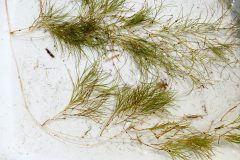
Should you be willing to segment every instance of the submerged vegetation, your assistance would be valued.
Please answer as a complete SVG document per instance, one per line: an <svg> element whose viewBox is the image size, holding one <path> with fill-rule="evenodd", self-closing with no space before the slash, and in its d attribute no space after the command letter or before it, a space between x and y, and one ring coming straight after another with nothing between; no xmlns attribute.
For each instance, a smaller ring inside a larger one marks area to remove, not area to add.
<svg viewBox="0 0 240 160"><path fill-rule="evenodd" d="M240 38L240 10L239 12L240 6L240 1L236 0L220 0L220 2L224 4L228 10L229 9L232 13L232 17L234 18L232 18L235 22L236 29L235 36L239 38Z"/></svg>
<svg viewBox="0 0 240 160"><path fill-rule="evenodd" d="M76 81L73 87L72 95L68 104L64 109L55 116L52 118L45 121L42 125L43 126L47 124L48 122L59 119L64 119L72 117L86 117L91 119L97 122L99 122L104 114L104 106L107 105L109 99L114 93L115 95L116 85L112 84L109 82L107 82L109 75L103 71L97 63L92 64L89 68L85 68L83 72L79 75L78 76Z"/></svg>
<svg viewBox="0 0 240 160"><path fill-rule="evenodd" d="M170 154L170 156L174 159L183 159L181 160L192 159L189 157L193 157L193 156L200 159L211 159L211 157L213 154L213 149L214 137L213 137L209 135L198 133L196 134L192 133L194 134L184 135L179 137L175 139L174 138L167 142L163 145L163 149Z"/></svg>
<svg viewBox="0 0 240 160"><path fill-rule="evenodd" d="M73 7L56 7L53 2L45 2L42 14L36 20L33 25L33 28L46 30L51 36L61 49L67 48L69 53L79 57L85 56L89 56L89 49L94 54L101 56L106 56L113 53L118 52L123 56L129 57L134 63L144 77L150 74L157 75L164 72L170 77L179 78L189 78L196 84L200 84L207 83L210 78L210 74L214 66L230 64L229 57L233 57L233 52L238 44L238 40L230 38L231 33L235 32L235 26L232 24L224 24L224 16L220 17L216 20L212 20L212 16L192 19L188 16L177 17L177 19L171 16L163 16L164 7L163 2L156 1L153 6L145 2L141 8L136 11L130 7L126 0L101 0L77 1L72 2Z"/></svg>
<svg viewBox="0 0 240 160"><path fill-rule="evenodd" d="M237 61L233 51L239 44L238 37L231 37L240 27L233 23L224 24L224 15L215 20L211 20L214 15L192 19L190 15L176 17L163 15L164 7L163 2L156 0L153 6L145 2L139 10L134 10L134 5L129 7L128 1L124 0L75 0L62 7L56 7L57 3L46 1L41 7L41 13L30 29L41 29L49 33L58 48L62 51L66 50L77 59L77 64L84 58L90 59L91 55L97 55L100 60L106 56L113 55L117 52L121 56L126 57L134 63L141 75L141 81L134 85L127 84L120 80L112 80L111 75L103 70L100 62L96 60L88 66L82 69L77 65L77 76L73 84L73 89L68 104L57 114L42 123L42 127L47 127L48 123L69 118L87 118L101 125L100 136L107 134L113 127L120 126L121 131L129 140L161 152L167 152L172 159L187 160L194 159L210 159L214 152L214 147L219 141L240 144L240 116L228 123L223 123L222 120L229 112L224 115L221 120L215 123L207 130L201 131L193 127L191 121L202 116L198 115L192 115L181 117L173 116L169 110L175 103L175 92L166 84L161 82L160 77L166 74L170 77L192 80L193 84L205 84L211 79L210 75L215 66L225 66Z"/></svg>
<svg viewBox="0 0 240 160"><path fill-rule="evenodd" d="M64 119L74 117L86 117L101 125L100 137L108 135L108 131L115 126L119 126L123 129L114 133L114 138L117 139L119 135L125 134L130 140L146 147L162 152L168 153L171 158L175 160L191 160L192 158L199 159L210 159L214 154L214 148L221 142L227 142L236 144L240 144L240 119L239 115L229 122L224 122L224 120L230 113L238 108L238 105L230 109L219 119L214 120L211 125L207 130L199 130L191 125L192 120L199 116L193 115L181 117L176 117L167 110L174 104L174 95L172 91L167 88L158 87L158 79L150 82L139 82L139 84L135 86L127 86L125 85L120 87L114 84L114 81L109 80L109 75L105 73L97 63L92 64L89 68L85 68L83 72L78 74L77 80L74 84L73 92L68 105L60 112L55 116L45 121L42 125L44 128L49 122L53 122L60 119ZM192 118L189 121L188 117ZM85 133L88 134L89 130Z"/></svg>
<svg viewBox="0 0 240 160"><path fill-rule="evenodd" d="M205 130L199 130L191 125L191 121L180 119L177 120L175 116L173 121L167 120L167 122L159 122L151 127L149 127L148 122L144 122L140 123L132 122L130 126L125 129L131 140L133 140L139 144L159 151L163 151L169 154L173 160L179 160L204 159L211 159L214 154L214 149L220 142L224 143L228 142L234 144L240 144L240 119L239 115L228 123L224 122L222 120L214 120L209 128ZM224 116L228 114L231 109L225 113ZM146 128L145 124L148 125Z"/></svg>
<svg viewBox="0 0 240 160"><path fill-rule="evenodd" d="M102 133L106 127L113 123L117 124L142 118L151 116L159 113L163 114L163 113L167 112L167 107L168 107L173 104L174 98L173 93L170 92L172 91L163 90L157 86L156 85L155 81L148 83L142 83L139 85L135 87L127 87L121 88L116 92L115 101L115 106L110 116L102 130Z"/></svg>

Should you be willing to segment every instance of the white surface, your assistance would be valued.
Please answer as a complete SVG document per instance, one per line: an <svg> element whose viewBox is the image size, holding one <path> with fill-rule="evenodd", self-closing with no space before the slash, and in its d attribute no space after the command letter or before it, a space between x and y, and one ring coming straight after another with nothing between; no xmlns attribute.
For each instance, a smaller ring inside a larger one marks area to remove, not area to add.
<svg viewBox="0 0 240 160"><path fill-rule="evenodd" d="M24 89L29 109L40 123L55 113L63 107L67 102L71 92L71 85L62 59L65 59L67 66L71 68L72 63L70 60L58 55L55 59L51 59L48 55L43 52L45 47L51 48L51 44L48 39L42 40L38 38L31 41L31 37L37 37L37 34L16 37L12 38L14 53L11 50L9 40L8 30L4 0L0 2L0 64L0 88L1 92L0 97L0 160L66 160L130 160L134 159L143 160L168 160L169 158L164 154L160 154L148 149L138 146L134 146L130 144L116 143L106 143L91 147L86 147L62 141L48 134L36 124L29 113L26 109L20 89L20 85L13 55L15 53L19 67L21 76L23 79ZM232 76L232 80L225 78L218 78L214 86L209 86L208 88L193 92L189 95L183 96L184 90L187 85L179 85L181 90L178 96L178 111L179 115L188 114L195 114L203 111L201 106L205 104L208 109L209 116L196 124L203 127L208 125L212 119L216 118L233 105L240 100L239 80ZM12 29L15 29L27 27L37 15L38 11L38 0L8 0ZM216 1L210 0L180 0L168 0L167 3L174 4L176 7L167 10L175 15L182 7L187 14L194 4L195 9L200 13L207 6L216 8ZM240 160L240 148L228 145L224 145L216 148L216 156L212 159L219 160ZM72 124L71 132L78 133L78 130L74 126L82 121ZM234 71L240 75L240 71L237 67ZM55 125L60 129L61 126ZM197 15L199 13L193 12Z"/></svg>

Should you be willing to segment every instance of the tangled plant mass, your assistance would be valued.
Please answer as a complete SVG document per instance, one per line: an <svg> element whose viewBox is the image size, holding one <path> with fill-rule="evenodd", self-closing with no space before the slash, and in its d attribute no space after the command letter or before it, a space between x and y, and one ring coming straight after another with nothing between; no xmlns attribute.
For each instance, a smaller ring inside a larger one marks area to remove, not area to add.
<svg viewBox="0 0 240 160"><path fill-rule="evenodd" d="M198 84L206 83L211 78L210 73L215 66L231 64L233 62L228 59L234 57L234 50L238 45L239 41L238 38L233 38L232 34L236 31L236 26L232 23L224 24L224 15L213 21L212 16L204 18L200 16L192 20L189 16L175 18L171 16L167 19L163 14L164 7L163 2L157 2L152 6L145 2L139 10L135 11L127 6L127 0L90 0L88 1L74 1L75 7L68 12L65 6L58 8L49 2L44 5L43 12L35 22L32 28L42 29L49 32L54 41L61 50L67 49L69 53L78 57L89 56L89 51L100 56L105 56L117 52L133 61L143 77L150 75L158 75L163 72L170 77L185 79L183 78L191 79L193 83Z"/></svg>
<svg viewBox="0 0 240 160"><path fill-rule="evenodd" d="M190 15L176 17L163 15L165 6L162 1L154 1L154 6L145 1L137 11L127 0L74 0L69 7L65 5L57 8L57 2L47 1L42 4L40 14L31 27L31 31L42 30L48 32L59 50L68 52L70 56L75 57L77 65L83 59L91 59L92 55L97 55L97 59L84 69L82 73L78 73L73 85L73 90L68 105L52 117L44 121L40 126L45 127L59 119L64 120L68 118L86 118L102 126L98 136L106 135L113 126L121 126L121 132L132 141L152 149L167 152L172 159L189 160L193 158L198 159L210 159L214 153L214 148L220 141L240 144L240 120L239 116L233 119L230 123L218 125L223 120L216 120L210 128L203 131L193 127L190 121L200 116L174 117L168 109L174 106L176 95L166 84L160 82L161 76L166 75L170 78L185 80L190 79L193 84L200 85L208 83L211 78L211 73L216 67L239 63L235 50L239 44L239 40L235 33L239 30L239 25L235 22L225 23L226 12L216 20L211 19L214 15L204 17L190 18ZM102 58L117 53L134 63L141 76L141 80L135 85L129 85L121 80L111 80L111 75L102 69Z"/></svg>

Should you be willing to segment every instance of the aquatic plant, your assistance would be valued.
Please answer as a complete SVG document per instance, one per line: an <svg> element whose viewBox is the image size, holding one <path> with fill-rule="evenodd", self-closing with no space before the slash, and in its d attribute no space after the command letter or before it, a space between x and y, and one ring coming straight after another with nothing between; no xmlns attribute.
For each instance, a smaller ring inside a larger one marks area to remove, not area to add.
<svg viewBox="0 0 240 160"><path fill-rule="evenodd" d="M53 117L48 119L42 123L43 127L56 120L74 117L86 117L98 123L102 124L101 136L113 125L122 125L122 132L126 133L129 139L147 147L160 151L165 151L172 159L189 160L193 158L198 159L210 159L214 152L214 147L215 143L221 141L240 144L239 131L240 125L239 117L227 124L222 124L206 131L200 131L191 126L191 122L187 120L189 118L200 117L195 115L182 117L180 120L166 120L170 114L167 109L174 103L174 95L172 91L165 86L159 84L157 79L161 71L166 72L170 77L185 78L190 78L194 83L199 84L206 83L210 77L210 73L214 65L218 66L230 64L230 58L235 58L233 51L238 45L238 39L230 36L235 32L237 28L235 24L224 24L224 16L214 21L211 20L211 16L203 20L201 16L195 19L191 19L190 16L173 18L174 17L163 18L161 12L163 8L163 3L151 7L147 2L143 4L142 8L136 11L131 8L126 6L126 0L75 0L69 10L67 6L57 8L54 3L48 2L41 6L41 13L30 28L32 30L41 29L48 32L55 42L57 47L63 50L67 49L69 54L79 58L88 57L90 53L105 56L117 51L122 55L130 58L135 64L144 78L149 74L154 75L157 80L144 82L140 82L134 86L118 86L112 81L108 81L109 75L103 71L98 63L88 66L82 73L78 73L69 102L64 108ZM162 119L152 125L150 121L156 118ZM109 107L109 102L114 98L114 103L113 108Z"/></svg>
<svg viewBox="0 0 240 160"><path fill-rule="evenodd" d="M42 12L33 24L32 29L43 29L49 33L58 47L63 50L67 49L71 55L79 57L90 55L89 51L100 56L106 56L118 52L120 56L124 56L133 61L143 77L147 77L149 74L157 76L161 73L165 72L170 77L185 79L186 78L191 79L194 84L203 84L208 82L211 78L210 74L215 66L229 65L234 56L234 50L238 45L238 40L231 37L235 30L235 25L223 23L225 15L213 21L211 16L192 19L190 15L175 18L171 16L167 18L162 13L164 6L163 2L155 1L155 5L151 6L146 1L139 10L132 9L126 0L99 0L79 1L75 0L70 8L66 6L58 7L52 2L45 2L43 6Z"/></svg>
<svg viewBox="0 0 240 160"><path fill-rule="evenodd" d="M162 90L164 89L158 87L156 81L146 83L142 83L136 86L132 87L127 87L119 88L117 92L116 91L115 101L115 105L110 117L107 121L105 125L103 127L102 131L111 124L119 124L120 122L133 121L136 119L142 118L154 115L159 113L162 114L166 112L167 112L167 108L173 104L174 100L174 94L169 90Z"/></svg>
<svg viewBox="0 0 240 160"><path fill-rule="evenodd" d="M88 67L86 67L82 73L78 75L76 82L74 84L71 98L70 99L68 104L63 110L53 117L45 121L42 125L43 126L52 121L60 119L64 119L72 117L87 117L96 122L100 122L100 121L103 117L105 113L104 109L109 101L109 98L114 94L116 89L116 85L113 83L108 81L109 75L102 70L96 62Z"/></svg>

